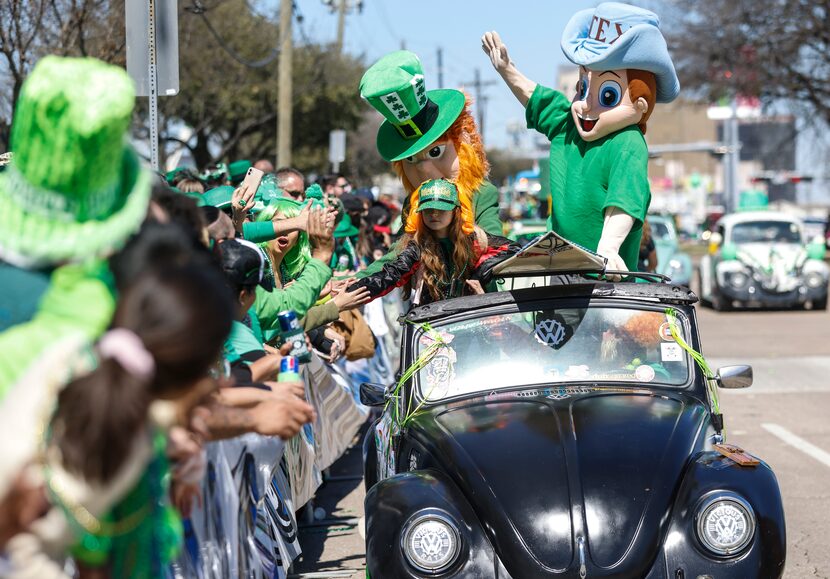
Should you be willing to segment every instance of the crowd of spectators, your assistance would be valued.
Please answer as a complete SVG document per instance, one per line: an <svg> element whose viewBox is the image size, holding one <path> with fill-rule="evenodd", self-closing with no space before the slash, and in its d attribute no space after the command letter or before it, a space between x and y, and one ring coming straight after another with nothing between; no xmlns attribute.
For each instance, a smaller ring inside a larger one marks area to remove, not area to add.
<svg viewBox="0 0 830 579"><path fill-rule="evenodd" d="M312 352L358 379L389 380L394 339L388 301L371 303L366 288L347 291L356 274L388 251L398 208L378 201L371 189L355 188L344 175L324 175L311 185L298 169L243 161L157 175L144 168L125 140L134 104L132 84L124 71L92 60L47 57L31 72L17 104L12 132L12 155L0 174L0 287L0 456L0 575L15 577L69 577L65 562L70 555L78 575L142 577L158 577L181 539L180 521L198 503L206 443L249 433L289 439L315 418L315 408L306 399L306 386L283 362ZM286 323L295 317L306 341L286 338ZM265 173L256 188L243 180L252 165Z"/></svg>

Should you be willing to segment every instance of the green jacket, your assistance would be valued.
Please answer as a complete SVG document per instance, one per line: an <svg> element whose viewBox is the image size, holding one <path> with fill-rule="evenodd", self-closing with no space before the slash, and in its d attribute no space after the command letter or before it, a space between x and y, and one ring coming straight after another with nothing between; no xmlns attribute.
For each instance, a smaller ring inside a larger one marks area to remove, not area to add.
<svg viewBox="0 0 830 579"><path fill-rule="evenodd" d="M85 265L66 265L55 270L45 291L35 314L31 320L14 326L0 334L0 401L8 389L17 379L50 345L72 334L79 334L93 342L108 326L115 309L115 297L112 289L111 276L104 261Z"/></svg>
<svg viewBox="0 0 830 579"><path fill-rule="evenodd" d="M484 181L478 191L473 197L475 218L475 224L490 235L503 236L503 226L499 216L499 191L490 181ZM364 270L357 273L355 277L359 279L375 273L381 270L385 264L395 259L400 251L394 246L385 255L371 264ZM409 210L409 205L407 196L402 211L404 223Z"/></svg>
<svg viewBox="0 0 830 579"><path fill-rule="evenodd" d="M317 259L311 259L305 266L297 280L287 288L268 292L261 287L257 285L254 311L260 323L265 342L271 342L280 332L278 313L287 310L294 310L299 318L303 318L318 299L321 291L332 275L331 267Z"/></svg>

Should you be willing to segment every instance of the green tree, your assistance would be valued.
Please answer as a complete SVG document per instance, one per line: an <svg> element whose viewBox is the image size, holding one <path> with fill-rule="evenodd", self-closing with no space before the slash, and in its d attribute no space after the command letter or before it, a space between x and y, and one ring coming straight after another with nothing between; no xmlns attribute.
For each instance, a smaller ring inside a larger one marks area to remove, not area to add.
<svg viewBox="0 0 830 579"><path fill-rule="evenodd" d="M277 97L278 59L273 58L279 38L276 20L253 11L245 0L227 0L208 6L203 2L183 5L180 15L180 94L159 100L166 128L162 137L170 143L177 140L168 129L182 123L193 129L192 137L181 145L187 146L200 168L218 161L230 161L243 158L274 158L276 154ZM326 46L310 42L295 46L293 60L293 163L302 170L322 172L326 170L329 131L334 129L356 130L364 107L357 93L359 79L365 67L360 58L335 53ZM257 62L263 66L250 66Z"/></svg>
<svg viewBox="0 0 830 579"><path fill-rule="evenodd" d="M218 161L229 161L244 158L275 158L276 130L278 15L255 12L247 0L183 0L179 6L180 94L159 99L162 143L175 144L182 124L192 128L192 136L180 145L188 147L199 168ZM22 83L36 61L45 54L92 56L123 66L126 62L124 0L0 0L0 77L8 82L0 82L0 149L6 150L14 105ZM303 171L327 172L328 131L341 128L354 134L363 121L368 106L360 100L357 87L365 66L362 57L338 54L330 47L305 40L295 46L293 70L293 138L294 164ZM147 99L139 98L134 130L138 138L147 138ZM350 159L355 143L350 143Z"/></svg>

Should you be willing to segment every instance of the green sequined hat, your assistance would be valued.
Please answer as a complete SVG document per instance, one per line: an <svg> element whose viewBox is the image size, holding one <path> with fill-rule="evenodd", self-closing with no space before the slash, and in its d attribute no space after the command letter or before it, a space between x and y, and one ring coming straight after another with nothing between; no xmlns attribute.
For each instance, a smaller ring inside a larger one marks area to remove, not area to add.
<svg viewBox="0 0 830 579"><path fill-rule="evenodd" d="M450 211L460 206L458 191L455 184L445 179L435 179L424 182L418 189L418 212L428 209L432 209Z"/></svg>
<svg viewBox="0 0 830 579"><path fill-rule="evenodd" d="M138 157L127 144L126 137L134 105L134 87L125 70L90 58L67 58L47 56L40 61L23 84L16 106L11 136L13 161L0 176L0 259L22 267L34 268L104 256L118 249L130 235L138 229L146 215L151 186L151 173L140 165Z"/></svg>
<svg viewBox="0 0 830 579"><path fill-rule="evenodd" d="M366 71L360 83L360 93L385 119L378 132L376 144L379 152L384 159L391 162L398 161L419 153L444 134L463 111L466 99L462 92L452 89L439 89L427 91L421 63L414 53L407 51L397 51L383 57Z"/></svg>

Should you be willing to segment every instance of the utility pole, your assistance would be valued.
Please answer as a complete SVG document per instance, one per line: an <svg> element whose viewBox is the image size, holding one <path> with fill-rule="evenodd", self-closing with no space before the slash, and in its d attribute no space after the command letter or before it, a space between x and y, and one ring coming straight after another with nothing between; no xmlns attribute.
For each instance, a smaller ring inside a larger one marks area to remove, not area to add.
<svg viewBox="0 0 830 579"><path fill-rule="evenodd" d="M483 88L497 84L496 80L482 81L480 75L480 69L476 68L474 71L474 80L469 83L465 83L473 86L475 94L476 106L478 115L478 127L483 143L485 139L485 110L487 98L483 93Z"/></svg>
<svg viewBox="0 0 830 579"><path fill-rule="evenodd" d="M277 119L277 150L276 167L290 166L292 162L291 156L292 128L292 71L293 49L292 27L293 5L293 0L281 0L280 7L280 53L279 57Z"/></svg>
<svg viewBox="0 0 830 579"><path fill-rule="evenodd" d="M444 71L443 66L443 52L441 47L438 47L437 52L437 57L438 79L438 88L444 88L444 79L443 75Z"/></svg>
<svg viewBox="0 0 830 579"><path fill-rule="evenodd" d="M739 169L740 151L741 145L739 131L739 125L737 109L737 99L733 96L731 104L731 114L728 121L729 127L729 138L728 142L729 152L726 156L729 167L728 175L730 180L726 185L729 199L727 207L733 212L738 210L740 203L740 192Z"/></svg>
<svg viewBox="0 0 830 579"><path fill-rule="evenodd" d="M347 4L347 0L339 0L339 9L337 34L336 45L336 53L341 55L342 51L345 25L345 19Z"/></svg>

